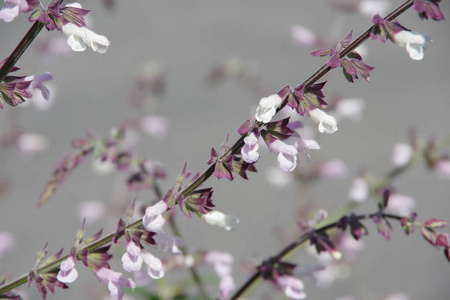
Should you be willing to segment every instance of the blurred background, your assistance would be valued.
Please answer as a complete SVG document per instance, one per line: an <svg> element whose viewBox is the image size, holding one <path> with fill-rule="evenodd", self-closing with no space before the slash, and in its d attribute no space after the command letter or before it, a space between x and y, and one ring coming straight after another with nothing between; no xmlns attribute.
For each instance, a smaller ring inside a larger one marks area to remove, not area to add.
<svg viewBox="0 0 450 300"><path fill-rule="evenodd" d="M141 134L135 150L152 160L161 162L167 170L167 178L159 183L165 193L173 184L186 161L189 172L204 172L211 148L217 149L229 133L231 144L238 139L237 128L253 115L260 98L278 92L283 86L300 84L325 63L327 59L311 57L309 45L300 45L293 26L309 27L320 39L321 47L335 47L336 42L352 30L355 38L371 26L371 16L340 9L336 5L345 1L197 1L110 1L111 5L98 1L81 1L83 8L90 9L88 27L110 39L111 45L105 54L94 53L89 47L85 52L47 56L42 51L53 39L65 40L62 33L42 31L35 42L19 61L17 75L39 75L49 70L56 78L49 84L52 94L52 106L44 111L34 104L21 107L6 107L0 111L0 125L4 128L12 123L25 132L44 136L47 146L45 151L30 155L13 146L0 149L0 178L6 190L0 197L0 230L14 233L17 247L0 258L0 271L13 278L28 272L34 265L37 251L48 241L49 255L63 248L70 250L81 222L78 212L81 203L96 200L108 207L125 207L135 198L145 204L155 199L153 191L126 192L126 175L117 173L101 176L94 169L90 160L78 167L44 207L37 208L37 201L62 154L71 150L71 141L92 130L104 137L122 121L156 115L167 117L168 131L163 135ZM408 131L413 128L425 139L449 137L450 61L448 54L450 39L448 21L420 20L412 8L398 18L399 23L417 32L428 33L433 39L420 62L411 60L405 50L390 42L367 41L363 50L364 62L374 67L370 84L361 79L349 84L338 69L326 75L325 101L332 102L334 98L360 98L364 104L363 117L357 121L341 119L338 132L331 135L317 133L317 126L305 118L305 136L314 134L321 147L319 151L310 151L313 161L339 159L346 163L346 177L301 184L296 181L281 187L268 183L269 170L277 165L276 157L263 149L256 173L250 173L248 181L238 178L232 182L212 178L202 186L215 188L213 199L217 210L238 216L241 223L230 232L206 224L195 216L189 219L177 213L179 225L188 248L229 252L235 257L234 276L238 287L251 275L241 264L253 256L258 262L275 254L290 241L284 227L299 235L296 225L299 215L320 207L331 213L349 202L348 190L363 169L380 177L392 169L392 149L396 143L408 141ZM337 272L325 288L317 288L311 278L303 278L308 299L334 299L352 295L360 299L379 299L403 291L411 300L448 298L450 267L440 251L435 251L417 232L408 237L395 222L392 240L387 242L370 222L366 222L370 235L363 239L364 247L352 265L351 272L346 268ZM428 170L421 162L392 183L397 192L412 197L420 220L434 218L450 219L449 181ZM31 25L24 14L11 23L0 23L0 51L2 59L10 54ZM47 299L87 299L91 289L98 289L108 296L106 285L95 288L93 275L79 264L80 278L66 291L58 290ZM143 97L137 93L136 79L145 67L160 75L163 82ZM113 232L123 211L115 211L116 217L88 224L86 231L88 236L103 228L105 233ZM262 283L247 299L284 299L282 292L263 297L264 292L273 288L269 283ZM295 263L310 265L317 263L313 255L303 253L290 259ZM371 198L357 208L357 212L375 212L378 199ZM450 17L450 3L442 1L440 5L445 16ZM299 170L309 168L305 158L298 154ZM34 287L24 289L31 299L39 299ZM403 1L389 1L391 10L400 5ZM200 271L215 277L211 268L203 267ZM225 77L210 77L225 70ZM212 285L209 290L213 296L217 289ZM114 259L119 262L120 252ZM164 255L154 250L156 256Z"/></svg>

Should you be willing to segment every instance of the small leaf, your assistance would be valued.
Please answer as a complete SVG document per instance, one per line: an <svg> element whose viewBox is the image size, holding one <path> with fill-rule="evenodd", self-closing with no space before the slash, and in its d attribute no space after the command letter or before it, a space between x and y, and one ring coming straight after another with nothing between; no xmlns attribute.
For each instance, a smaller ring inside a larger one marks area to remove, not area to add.
<svg viewBox="0 0 450 300"><path fill-rule="evenodd" d="M448 222L444 220L438 219L428 219L424 224L425 227L434 229L439 228L443 228L447 226L448 224Z"/></svg>

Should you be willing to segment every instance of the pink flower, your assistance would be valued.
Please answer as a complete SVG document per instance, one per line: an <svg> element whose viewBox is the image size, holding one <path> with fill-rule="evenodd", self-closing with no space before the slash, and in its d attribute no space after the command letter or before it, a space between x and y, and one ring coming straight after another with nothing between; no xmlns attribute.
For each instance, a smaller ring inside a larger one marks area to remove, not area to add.
<svg viewBox="0 0 450 300"><path fill-rule="evenodd" d="M319 167L319 171L321 176L325 178L342 178L346 176L348 172L347 168L344 162L341 160L335 159L337 160L331 160L322 162Z"/></svg>
<svg viewBox="0 0 450 300"><path fill-rule="evenodd" d="M6 22L11 22L18 16L20 12L27 12L30 8L30 6L26 0L5 0L5 4L4 5L0 11L0 19L2 19Z"/></svg>
<svg viewBox="0 0 450 300"><path fill-rule="evenodd" d="M143 225L145 229L149 231L156 232L161 231L162 228L165 223L165 219L162 215L167 209L167 204L163 201L161 200L152 206L147 208L146 211L145 215L143 218Z"/></svg>
<svg viewBox="0 0 450 300"><path fill-rule="evenodd" d="M4 231L0 231L0 257L4 255L5 253L10 252L13 250L16 244L16 240L14 235L12 233Z"/></svg>
<svg viewBox="0 0 450 300"><path fill-rule="evenodd" d="M119 300L123 298L124 293L123 292L123 288L126 287L135 289L135 283L130 279L125 277L122 273L113 271L113 270L105 268L100 268L95 274L98 280L102 283L107 284L110 292L111 297L113 297Z"/></svg>
<svg viewBox="0 0 450 300"><path fill-rule="evenodd" d="M355 202L360 203L364 202L367 198L369 193L369 187L367 181L362 178L356 178L353 182L351 187L350 188L349 193L349 197Z"/></svg>
<svg viewBox="0 0 450 300"><path fill-rule="evenodd" d="M318 43L318 39L316 34L311 30L305 27L298 25L296 25L291 27L290 33L291 35L291 39L297 46L302 47L304 46L309 47L313 47Z"/></svg>
<svg viewBox="0 0 450 300"><path fill-rule="evenodd" d="M271 152L276 155L279 163L280 168L284 171L290 172L294 170L297 164L297 156L298 151L296 145L298 144L292 145L286 144L286 143L277 139L273 142L268 145Z"/></svg>
<svg viewBox="0 0 450 300"><path fill-rule="evenodd" d="M138 246L132 241L131 241L127 243L127 249L126 253L122 256L122 263L123 269L129 272L136 272L140 270L142 266L143 260L144 259L140 256L141 250L142 249Z"/></svg>
<svg viewBox="0 0 450 300"><path fill-rule="evenodd" d="M144 262L147 266L148 268L147 272L150 277L154 279L158 279L163 277L164 276L164 272L163 265L160 259L154 256L150 253L146 251L142 250L140 254Z"/></svg>
<svg viewBox="0 0 450 300"><path fill-rule="evenodd" d="M246 144L242 147L241 152L243 160L248 163L252 163L256 162L259 158L260 156L258 152L259 149L258 138L254 133L251 133L250 135L244 138L244 143Z"/></svg>
<svg viewBox="0 0 450 300"><path fill-rule="evenodd" d="M286 296L287 297L293 299L302 299L306 298L306 294L303 291L304 286L303 282L299 279L295 278L291 276L283 275L285 276L281 276L276 279L276 283L284 292Z"/></svg>
<svg viewBox="0 0 450 300"><path fill-rule="evenodd" d="M30 81L32 81L28 89L33 92L35 91L33 90L39 90L42 96L45 100L49 100L50 98L50 93L47 87L45 87L43 83L54 79L54 76L49 72L44 73L44 74L36 76L29 76L25 77L25 80Z"/></svg>
<svg viewBox="0 0 450 300"><path fill-rule="evenodd" d="M97 201L85 201L87 202L83 202L78 205L78 213L81 220L86 219L86 223L91 223L96 221L104 217L107 209L105 204L103 202Z"/></svg>
<svg viewBox="0 0 450 300"><path fill-rule="evenodd" d="M219 299L227 299L230 292L235 289L235 283L233 278L231 275L232 271L233 257L229 253L210 251L203 256L203 261L207 264L213 266L216 273L220 277L219 292Z"/></svg>
<svg viewBox="0 0 450 300"><path fill-rule="evenodd" d="M143 118L142 118L140 126L141 126L141 130L146 133L157 139L160 139L164 137L168 131L169 121L166 117L160 116L147 116Z"/></svg>
<svg viewBox="0 0 450 300"><path fill-rule="evenodd" d="M41 135L28 133L23 133L25 134L21 134L17 141L17 146L22 154L25 156L30 156L37 153L42 152L48 148L48 142L46 137Z"/></svg>
<svg viewBox="0 0 450 300"><path fill-rule="evenodd" d="M157 248L161 250L175 254L179 254L182 253L180 249L181 248L183 244L183 240L181 238L177 237L169 237L162 232L161 231L154 235L153 237L157 245Z"/></svg>
<svg viewBox="0 0 450 300"><path fill-rule="evenodd" d="M57 279L61 282L66 283L70 283L74 282L77 278L78 277L78 273L75 267L76 260L73 256L69 256L67 260L63 261L60 266L60 271L58 272Z"/></svg>
<svg viewBox="0 0 450 300"><path fill-rule="evenodd" d="M443 178L448 179L450 179L450 160L445 159L441 159L443 160L438 161L434 167L434 171L438 174Z"/></svg>
<svg viewBox="0 0 450 300"><path fill-rule="evenodd" d="M396 212L401 216L406 216L410 214L415 205L415 203L414 199L408 196L395 193L392 193L389 197L388 203L386 208L390 210L392 210Z"/></svg>

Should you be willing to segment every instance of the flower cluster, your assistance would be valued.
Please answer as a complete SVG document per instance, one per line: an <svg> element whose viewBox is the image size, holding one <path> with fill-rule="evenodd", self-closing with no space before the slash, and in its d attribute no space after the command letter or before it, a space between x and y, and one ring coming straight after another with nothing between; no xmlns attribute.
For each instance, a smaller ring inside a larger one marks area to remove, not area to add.
<svg viewBox="0 0 450 300"><path fill-rule="evenodd" d="M72 143L74 151L64 154L56 166L51 177L42 193L38 205L42 205L49 200L54 193L65 180L70 173L80 164L86 160L89 155L93 155L94 159L98 160L104 164L108 164L120 171L128 171L130 174L127 180L128 188L134 190L151 189L154 185L154 181L158 178L165 178L166 172L160 164L147 159L130 151L127 142L128 131L123 127L119 127L112 130L110 138L103 139L90 130L85 138L76 139Z"/></svg>
<svg viewBox="0 0 450 300"><path fill-rule="evenodd" d="M430 42L431 40L429 36L416 33L407 29L400 24L396 21L389 21L384 19L379 15L374 15L372 22L375 25L371 28L370 35L372 39L378 39L385 43L387 39L389 39L400 47L404 47L409 54L411 59L416 60L422 60L424 56L423 52L426 48L427 42Z"/></svg>
<svg viewBox="0 0 450 300"><path fill-rule="evenodd" d="M38 76L6 76L4 80L0 85L0 108L4 109L3 108L5 103L11 106L16 106L20 104L25 102L25 98L26 99L32 98L34 90L38 90L41 92L44 99L49 100L50 96L49 90L45 87L43 83L53 79L53 75L48 72ZM4 65L7 59L4 59L0 64L0 69ZM20 69L16 67L12 67L11 71L12 73Z"/></svg>

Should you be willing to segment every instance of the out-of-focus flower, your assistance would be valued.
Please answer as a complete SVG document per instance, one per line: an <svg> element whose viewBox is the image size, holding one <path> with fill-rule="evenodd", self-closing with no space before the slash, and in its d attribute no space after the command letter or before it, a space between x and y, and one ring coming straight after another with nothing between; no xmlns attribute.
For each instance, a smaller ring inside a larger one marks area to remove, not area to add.
<svg viewBox="0 0 450 300"><path fill-rule="evenodd" d="M394 166L398 167L402 167L406 165L410 160L413 154L413 148L410 144L404 143L399 143L394 146L392 158L392 162Z"/></svg>
<svg viewBox="0 0 450 300"><path fill-rule="evenodd" d="M293 178L289 173L283 172L280 168L276 167L272 167L266 170L265 176L268 182L274 186L274 187L282 189L283 188L290 184L293 180Z"/></svg>
<svg viewBox="0 0 450 300"><path fill-rule="evenodd" d="M78 213L81 220L85 219L87 223L91 223L101 219L102 218L106 215L106 211L107 207L106 206L103 202L93 200L95 201L87 201L83 202L78 205Z"/></svg>
<svg viewBox="0 0 450 300"><path fill-rule="evenodd" d="M116 300L121 300L124 294L123 289L124 287L135 288L135 283L130 279L125 277L122 273L113 271L112 269L102 268L95 272L97 279L102 283L107 284L111 297L118 299Z"/></svg>
<svg viewBox="0 0 450 300"><path fill-rule="evenodd" d="M314 47L318 42L318 38L316 34L311 30L303 26L299 25L296 25L291 27L290 33L291 35L291 39L294 43L296 45L300 47Z"/></svg>
<svg viewBox="0 0 450 300"><path fill-rule="evenodd" d="M385 15L390 8L390 2L386 0L364 0L360 1L358 6L358 10L360 13L365 15L371 17L376 14Z"/></svg>
<svg viewBox="0 0 450 300"><path fill-rule="evenodd" d="M24 133L19 136L19 137L17 141L17 146L21 153L26 156L30 156L35 154L41 152L45 151L48 147L48 141L46 137L41 135L28 133Z"/></svg>
<svg viewBox="0 0 450 300"><path fill-rule="evenodd" d="M228 253L211 251L204 254L203 261L207 264L213 266L216 273L220 277L219 292L219 299L227 299L230 292L235 289L235 283L233 278L231 275L232 271L233 257Z"/></svg>
<svg viewBox="0 0 450 300"><path fill-rule="evenodd" d="M303 290L304 286L303 282L301 280L291 276L284 275L276 278L276 283L284 292L286 297L290 298L291 299L305 299L306 295Z"/></svg>
<svg viewBox="0 0 450 300"><path fill-rule="evenodd" d="M411 59L416 60L422 60L424 56L424 51L427 47L427 42L431 42L431 38L429 36L410 31L404 30L399 32L394 35L394 42L400 47L405 48L409 55Z"/></svg>
<svg viewBox="0 0 450 300"><path fill-rule="evenodd" d="M211 225L214 225L223 228L228 231L232 230L239 223L239 219L235 216L233 215L229 215L222 213L218 211L211 211L207 213L202 215L203 218L205 222Z"/></svg>
<svg viewBox="0 0 450 300"><path fill-rule="evenodd" d="M22 11L22 13L27 12L34 7L39 3L37 0L5 0L5 4L4 5L0 11L0 20L2 19L6 22L12 22Z"/></svg>
<svg viewBox="0 0 450 300"><path fill-rule="evenodd" d="M104 36L96 33L90 30L85 27L80 27L72 23L68 23L62 26L62 31L67 38L68 36L67 43L73 51L80 52L86 50L86 46L90 47L95 52L102 54L106 52L110 43L108 39Z"/></svg>
<svg viewBox="0 0 450 300"><path fill-rule="evenodd" d="M350 98L348 99L342 99L338 101L335 108L337 117L346 118L350 119L353 121L360 121L362 118L362 112L365 108L365 104L363 100L358 98Z"/></svg>
<svg viewBox="0 0 450 300"><path fill-rule="evenodd" d="M446 159L441 159L443 160L440 160L435 164L433 169L437 174L443 178L448 179L450 179L450 160Z"/></svg>
<svg viewBox="0 0 450 300"><path fill-rule="evenodd" d="M335 118L333 116L329 115L322 110L317 108L318 109L311 110L310 109L309 114L311 118L315 123L319 124L318 129L321 133L325 132L329 134L333 133L338 130L337 126L337 122Z"/></svg>
<svg viewBox="0 0 450 300"><path fill-rule="evenodd" d="M348 172L347 168L344 162L341 160L335 159L337 160L333 160L325 161L320 163L319 168L320 176L326 178L342 178L346 176Z"/></svg>
<svg viewBox="0 0 450 300"><path fill-rule="evenodd" d="M410 300L410 297L404 293L399 292L399 293L392 294L388 296L385 298L383 299L386 300Z"/></svg>
<svg viewBox="0 0 450 300"><path fill-rule="evenodd" d="M50 92L49 90L43 83L54 79L54 76L49 72L47 72L43 74L38 76L26 76L24 80L28 81L32 81L28 89L32 92L33 96L35 94L34 91L36 90L40 91L41 95L45 100L49 100L50 98Z"/></svg>
<svg viewBox="0 0 450 300"><path fill-rule="evenodd" d="M77 278L78 277L78 273L76 269L75 268L75 264L76 262L75 257L71 256L69 256L67 260L63 261L60 266L60 271L58 272L57 279L62 282L65 283L70 283L74 282Z"/></svg>
<svg viewBox="0 0 450 300"><path fill-rule="evenodd" d="M362 178L356 178L353 182L351 187L350 188L349 193L349 197L355 202L360 203L364 202L367 198L369 193L369 186L366 180Z"/></svg>
<svg viewBox="0 0 450 300"><path fill-rule="evenodd" d="M154 116L147 116L141 119L141 130L146 133L157 139L160 139L164 137L168 131L169 121L166 117L153 115Z"/></svg>
<svg viewBox="0 0 450 300"><path fill-rule="evenodd" d="M401 216L406 216L410 214L415 205L415 202L413 198L408 196L395 193L391 193L389 197L388 203L386 208L389 210L394 211L400 215Z"/></svg>
<svg viewBox="0 0 450 300"><path fill-rule="evenodd" d="M4 231L0 231L0 257L4 255L4 254L12 251L15 247L16 243L16 239L14 235L12 233Z"/></svg>
<svg viewBox="0 0 450 300"><path fill-rule="evenodd" d="M258 108L256 110L255 119L260 122L266 123L270 122L272 118L275 114L277 109L280 105L282 101L282 99L278 94L274 94L270 96L263 98L260 100Z"/></svg>

